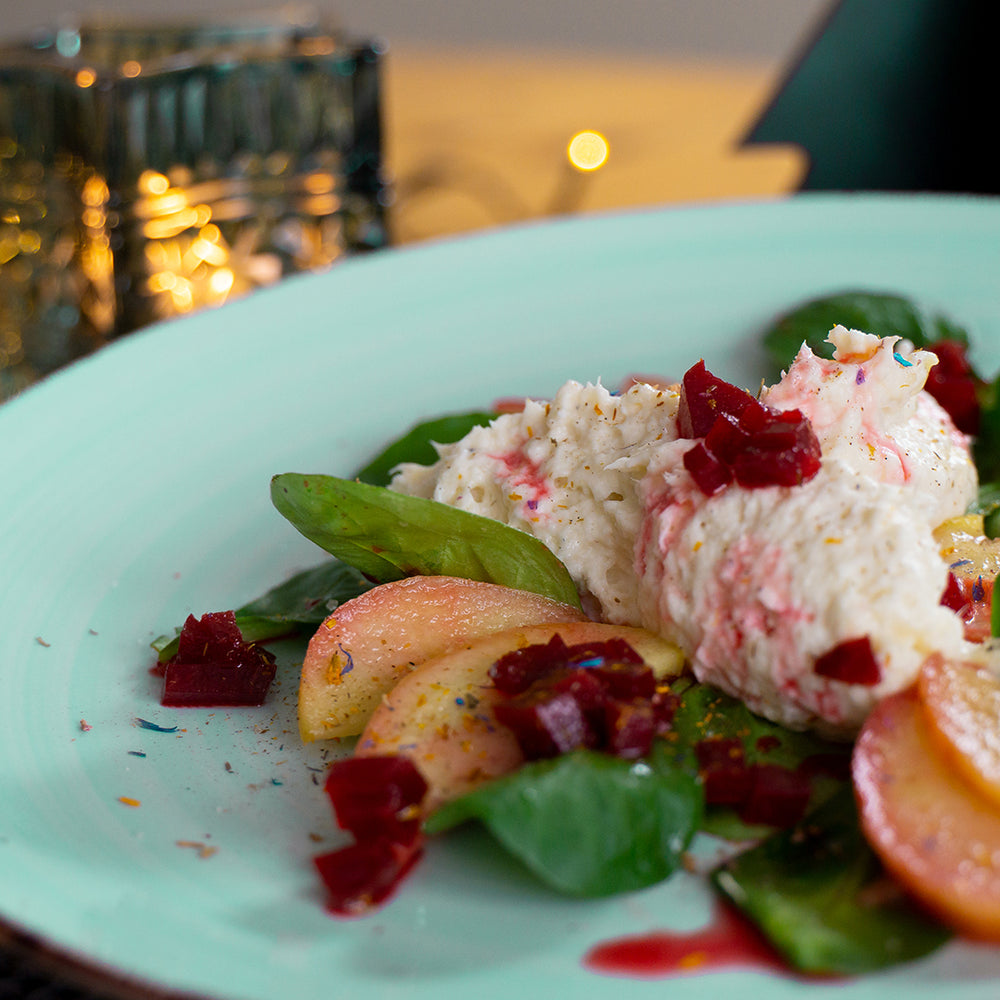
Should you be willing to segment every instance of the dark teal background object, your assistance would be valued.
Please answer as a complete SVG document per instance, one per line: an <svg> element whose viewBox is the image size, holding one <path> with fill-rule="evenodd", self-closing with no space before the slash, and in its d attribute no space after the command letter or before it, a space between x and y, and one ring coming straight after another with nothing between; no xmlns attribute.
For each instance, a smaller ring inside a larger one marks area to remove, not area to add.
<svg viewBox="0 0 1000 1000"><path fill-rule="evenodd" d="M1000 30L1000 6L992 0L841 0L789 71L773 100L743 141L747 144L793 143L805 148L811 162L801 188L817 190L881 190L988 193L1000 192L1000 170L992 153L997 101L996 48Z"/></svg>

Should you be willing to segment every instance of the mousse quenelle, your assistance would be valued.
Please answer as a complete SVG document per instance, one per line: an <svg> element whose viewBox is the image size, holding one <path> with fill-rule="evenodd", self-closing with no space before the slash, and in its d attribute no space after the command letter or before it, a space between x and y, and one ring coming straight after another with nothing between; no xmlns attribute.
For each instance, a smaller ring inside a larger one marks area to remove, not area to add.
<svg viewBox="0 0 1000 1000"><path fill-rule="evenodd" d="M601 386L568 382L549 402L533 401L439 450L434 465L400 467L391 488L492 517L537 536L558 555L578 584L594 617L653 630L682 649L696 677L742 699L754 711L789 727L851 738L878 700L913 683L930 653L961 659L970 655L960 617L940 602L950 578L933 531L941 522L963 513L978 488L968 440L923 387L936 356L898 341L836 327L829 334L834 357L824 360L804 346L782 379L755 397L717 378L699 362L674 389L639 384L618 395Z"/></svg>

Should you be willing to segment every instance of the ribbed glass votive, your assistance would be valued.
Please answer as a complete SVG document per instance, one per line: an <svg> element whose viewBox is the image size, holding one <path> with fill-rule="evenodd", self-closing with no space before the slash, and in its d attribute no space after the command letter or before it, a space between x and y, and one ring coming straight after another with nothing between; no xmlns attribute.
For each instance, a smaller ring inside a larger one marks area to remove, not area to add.
<svg viewBox="0 0 1000 1000"><path fill-rule="evenodd" d="M378 45L351 42L322 26L249 22L222 26L92 26L56 31L30 42L0 50L0 401L44 374L116 337L154 321L219 304L295 272L326 268L344 255L385 245L388 190L382 167Z"/></svg>

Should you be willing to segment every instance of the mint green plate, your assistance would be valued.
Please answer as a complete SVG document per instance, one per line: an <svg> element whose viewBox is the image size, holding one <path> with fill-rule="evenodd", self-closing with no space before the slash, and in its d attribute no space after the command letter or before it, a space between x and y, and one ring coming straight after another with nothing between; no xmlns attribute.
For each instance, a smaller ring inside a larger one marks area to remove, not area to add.
<svg viewBox="0 0 1000 1000"><path fill-rule="evenodd" d="M979 364L991 374L1000 364L1000 201L933 197L801 196L783 202L700 207L554 222L353 260L325 275L299 278L226 307L139 333L60 373L0 409L0 924L9 937L93 974L126 995L156 992L254 1000L573 997L584 1000L638 996L771 998L821 996L882 999L887 990L959 1000L997 996L1000 950L957 944L922 962L877 976L825 985L752 971L717 972L656 982L596 975L582 961L591 946L626 934L694 928L709 919L710 897L693 875L628 897L588 903L553 897L466 835L437 845L390 906L366 920L340 921L327 916L309 858L337 841L319 780L327 750L301 747L294 722L296 670L287 653L273 698L261 711L165 710L158 705L149 641L188 614L236 606L324 556L296 534L269 505L269 476L286 471L348 473L417 417L481 406L502 395L548 394L566 378L617 380L632 372L678 374L702 355L722 374L751 384L761 371L756 336L774 315L805 297L849 287L895 290L944 309L971 328ZM140 718L177 732L142 729Z"/></svg>

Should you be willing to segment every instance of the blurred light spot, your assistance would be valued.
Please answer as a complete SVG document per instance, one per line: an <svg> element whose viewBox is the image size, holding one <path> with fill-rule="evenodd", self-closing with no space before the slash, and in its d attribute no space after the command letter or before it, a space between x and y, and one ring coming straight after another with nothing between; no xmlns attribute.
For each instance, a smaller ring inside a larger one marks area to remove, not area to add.
<svg viewBox="0 0 1000 1000"><path fill-rule="evenodd" d="M147 170L142 173L139 179L138 184L140 191L147 194L164 194L169 188L169 181L167 177L155 171Z"/></svg>
<svg viewBox="0 0 1000 1000"><path fill-rule="evenodd" d="M122 64L121 71L125 77L132 78L139 76L142 71L142 67L141 63L135 60L129 60Z"/></svg>
<svg viewBox="0 0 1000 1000"><path fill-rule="evenodd" d="M603 166L607 161L609 154L609 146L605 137L596 131L584 130L574 135L569 142L567 149L567 156L572 166L579 170L588 172L593 171Z"/></svg>
<svg viewBox="0 0 1000 1000"><path fill-rule="evenodd" d="M75 79L76 84L82 88L88 88L94 85L97 79L97 74L92 68L82 68L77 73Z"/></svg>

